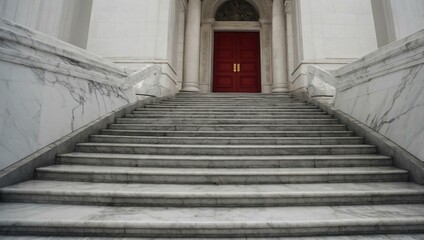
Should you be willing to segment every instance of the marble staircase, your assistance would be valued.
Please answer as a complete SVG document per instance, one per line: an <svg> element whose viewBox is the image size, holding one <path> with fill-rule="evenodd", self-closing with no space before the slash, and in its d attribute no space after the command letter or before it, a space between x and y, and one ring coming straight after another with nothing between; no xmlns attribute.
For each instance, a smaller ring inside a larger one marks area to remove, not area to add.
<svg viewBox="0 0 424 240"><path fill-rule="evenodd" d="M146 105L121 118L96 135L92 135L89 142L76 144L75 152L57 155L57 164L36 169L35 179L0 189L0 238L16 239L20 236L55 236L59 239L64 236L78 237L156 237L219 238L234 237L246 239L261 237L288 237L311 236L315 239L349 239L349 235L361 235L351 239L361 239L377 234L401 234L391 236L375 236L375 239L422 239L424 231L424 187L409 181L408 172L392 166L392 158L378 154L375 146L366 144L343 124L316 107L283 94L198 94L180 93L177 97L154 105ZM339 237L324 238L331 234Z"/></svg>

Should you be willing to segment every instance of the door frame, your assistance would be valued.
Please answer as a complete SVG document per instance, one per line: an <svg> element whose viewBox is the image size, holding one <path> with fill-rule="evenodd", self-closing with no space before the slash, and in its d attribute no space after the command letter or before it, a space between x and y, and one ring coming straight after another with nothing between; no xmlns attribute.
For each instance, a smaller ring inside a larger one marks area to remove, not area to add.
<svg viewBox="0 0 424 240"><path fill-rule="evenodd" d="M199 85L201 92L212 92L212 72L213 68L212 61L214 34L214 30L225 31L259 31L260 35L261 86L262 93L270 93L272 89L272 6L272 0L246 0L255 7L259 14L259 21L241 21L237 22L231 21L215 21L215 14L220 5L228 0L202 0L201 25L200 39L201 43L200 54Z"/></svg>
<svg viewBox="0 0 424 240"><path fill-rule="evenodd" d="M262 73L261 53L261 42L260 31L247 31L239 30L235 31L231 31L225 30L227 31L215 30L213 31L212 54L212 60L211 58L212 66L211 64L212 74L210 88L210 92L215 92L215 83L214 79L215 79L214 73L215 73L214 69L215 57L215 48L214 50L215 44L215 33L220 32L240 33L244 33L248 32L257 33L258 39L258 46L257 46L259 50L258 58L259 70L257 85L258 93L262 93L262 84L261 80L262 76L261 71Z"/></svg>
<svg viewBox="0 0 424 240"><path fill-rule="evenodd" d="M201 34L200 74L200 86L201 92L213 92L213 71L214 67L213 64L214 42L214 32L223 32L227 31L232 32L259 32L260 52L260 91L263 93L271 92L272 80L271 34L271 22L267 20L260 20L256 22L250 22L216 21L212 19L209 21L202 21Z"/></svg>

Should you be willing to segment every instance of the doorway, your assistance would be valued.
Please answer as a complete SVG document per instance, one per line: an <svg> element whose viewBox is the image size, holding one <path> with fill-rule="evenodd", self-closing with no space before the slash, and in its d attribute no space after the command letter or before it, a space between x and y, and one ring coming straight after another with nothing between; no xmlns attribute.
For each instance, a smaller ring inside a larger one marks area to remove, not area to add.
<svg viewBox="0 0 424 240"><path fill-rule="evenodd" d="M235 92L256 93L261 92L260 51L259 32L215 32L214 43L214 59L213 82L213 92Z"/></svg>

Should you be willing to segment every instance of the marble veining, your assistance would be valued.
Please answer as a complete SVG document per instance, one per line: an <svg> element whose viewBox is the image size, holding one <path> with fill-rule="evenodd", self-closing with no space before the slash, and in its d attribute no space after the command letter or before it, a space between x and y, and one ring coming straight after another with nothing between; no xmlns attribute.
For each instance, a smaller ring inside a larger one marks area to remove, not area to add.
<svg viewBox="0 0 424 240"><path fill-rule="evenodd" d="M320 84L314 83L314 79L318 79L337 88L334 101L334 106L343 112L353 117L394 142L424 162L424 150L422 146L424 139L424 126L420 121L424 116L424 29L412 35L381 48L352 63L334 71L334 77L325 73L315 66L308 69L310 96L324 91L319 91Z"/></svg>
<svg viewBox="0 0 424 240"><path fill-rule="evenodd" d="M0 170L61 138L81 127L115 110L136 100L134 85L146 78L145 74L137 75L134 81L127 83L129 71L121 68L95 55L51 37L12 23L0 18L0 144Z"/></svg>
<svg viewBox="0 0 424 240"><path fill-rule="evenodd" d="M424 141L424 125L419 123L424 117L424 65L422 64L409 68L376 78L369 82L361 84L343 91L338 92L335 102L335 106L393 141L420 159L424 161L424 150L421 148Z"/></svg>
<svg viewBox="0 0 424 240"><path fill-rule="evenodd" d="M107 60L96 55L79 48L50 36L34 30L32 30L20 25L2 18L0 18L0 39L7 40L12 44L17 43L22 48L26 48L25 51L38 50L38 54L48 54L52 57L61 57L67 59L71 59L76 62L83 63L102 71L112 74L127 75L130 71L113 64Z"/></svg>
<svg viewBox="0 0 424 240"><path fill-rule="evenodd" d="M20 220L29 222L36 221L54 221L59 224L80 226L89 223L106 224L110 223L122 226L132 222L147 226L157 226L180 227L185 226L200 227L204 226L227 227L248 227L269 228L269 224L277 226L293 226L297 224L319 224L331 224L335 219L346 224L374 221L388 221L397 219L397 221L424 221L424 205L420 204L410 205L391 205L357 206L311 207L284 207L262 208L174 208L123 207L93 206L83 206L44 204L2 203L0 207L0 221L5 224ZM57 216L57 212L62 213Z"/></svg>

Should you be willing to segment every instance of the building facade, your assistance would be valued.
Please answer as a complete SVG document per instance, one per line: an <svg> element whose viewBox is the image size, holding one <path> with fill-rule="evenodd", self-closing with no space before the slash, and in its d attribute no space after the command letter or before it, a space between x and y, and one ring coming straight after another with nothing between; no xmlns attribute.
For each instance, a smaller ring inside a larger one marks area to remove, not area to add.
<svg viewBox="0 0 424 240"><path fill-rule="evenodd" d="M151 64L160 65L162 69L161 84L164 92L174 92L179 90L207 92L214 92L214 64L215 32L256 32L259 36L258 77L253 81L260 81L254 91L267 93L271 92L304 91L306 87L306 68L313 63L327 69L336 69L380 47L418 31L423 27L423 3L419 0L406 1L360 0L288 0L284 1L260 0L233 1L215 0L201 0L188 2L184 0L100 1L13 1L3 0L0 4L2 8L1 17L38 30L85 49L130 69L139 69ZM254 11L258 19L237 19L236 10L238 4L250 5L249 11ZM216 19L218 9L232 15L225 19ZM243 81L251 85L250 79Z"/></svg>

